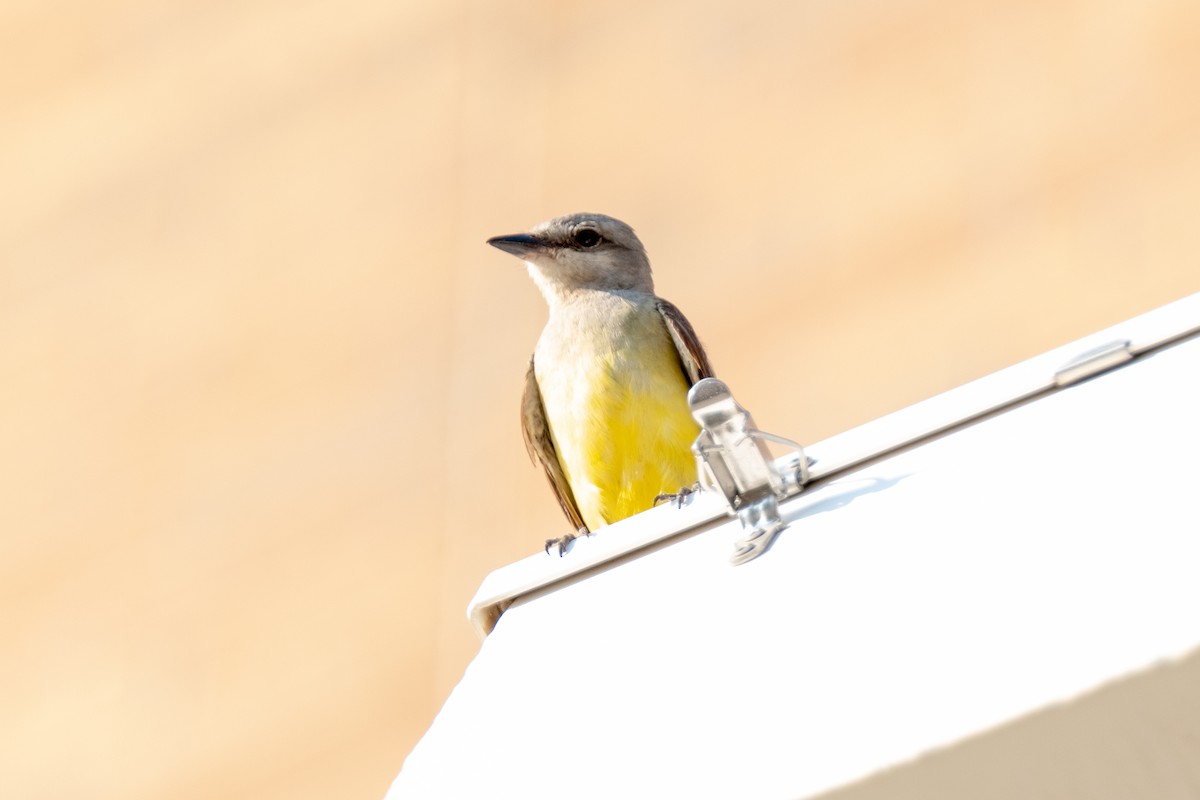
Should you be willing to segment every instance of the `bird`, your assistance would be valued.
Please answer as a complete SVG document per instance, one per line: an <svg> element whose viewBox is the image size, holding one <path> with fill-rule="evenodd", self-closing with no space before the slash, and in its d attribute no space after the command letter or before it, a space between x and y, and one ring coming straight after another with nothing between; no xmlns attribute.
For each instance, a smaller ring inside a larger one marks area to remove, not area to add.
<svg viewBox="0 0 1200 800"><path fill-rule="evenodd" d="M700 432L686 401L690 386L713 374L711 363L691 324L675 305L655 294L650 264L644 247L630 225L604 214L576 213L541 222L526 233L491 237L486 243L523 260L550 313L529 361L520 409L523 438L531 459L541 467L573 531L546 541L546 552L556 547L561 557L573 539L651 507L661 498L678 496L696 483L696 463L690 447Z"/></svg>

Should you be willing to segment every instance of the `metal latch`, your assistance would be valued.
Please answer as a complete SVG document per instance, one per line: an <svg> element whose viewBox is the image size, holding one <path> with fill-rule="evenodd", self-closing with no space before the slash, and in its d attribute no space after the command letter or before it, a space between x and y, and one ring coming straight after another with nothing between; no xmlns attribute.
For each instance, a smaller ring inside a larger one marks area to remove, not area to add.
<svg viewBox="0 0 1200 800"><path fill-rule="evenodd" d="M692 447L696 457L701 487L721 492L725 497L732 512L737 514L746 535L736 543L731 562L736 565L752 560L765 551L785 525L779 513L779 501L800 491L809 478L809 461L798 443L758 430L748 412L736 402L726 384L715 378L705 378L694 385L687 396L691 413L703 429ZM776 464L766 445L768 440L791 447L796 451L782 467Z"/></svg>

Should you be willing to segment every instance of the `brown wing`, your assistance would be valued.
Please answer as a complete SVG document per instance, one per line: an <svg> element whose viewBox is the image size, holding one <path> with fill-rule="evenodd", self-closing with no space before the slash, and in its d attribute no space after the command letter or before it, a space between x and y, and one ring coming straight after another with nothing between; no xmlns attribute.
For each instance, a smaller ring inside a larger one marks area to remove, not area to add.
<svg viewBox="0 0 1200 800"><path fill-rule="evenodd" d="M534 365L531 357L521 404L521 424L524 441L531 459L542 467L553 492L561 507L575 531L587 530L559 460L546 419L540 391L536 381Z"/></svg>
<svg viewBox="0 0 1200 800"><path fill-rule="evenodd" d="M663 318L678 353L685 374L691 386L704 378L713 376L714 372L705 352L693 328L677 307L665 300L658 298L656 305L657 309Z"/></svg>

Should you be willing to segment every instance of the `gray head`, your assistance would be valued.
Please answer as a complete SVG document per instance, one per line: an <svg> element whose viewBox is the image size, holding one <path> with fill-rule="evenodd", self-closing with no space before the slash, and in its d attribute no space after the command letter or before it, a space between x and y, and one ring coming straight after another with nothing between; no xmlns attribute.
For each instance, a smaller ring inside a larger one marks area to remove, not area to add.
<svg viewBox="0 0 1200 800"><path fill-rule="evenodd" d="M525 261L533 278L551 305L578 289L631 290L653 293L653 283L648 259L644 248L631 227L622 221L600 214L578 213L553 219L535 226L529 233L492 237L488 243Z"/></svg>

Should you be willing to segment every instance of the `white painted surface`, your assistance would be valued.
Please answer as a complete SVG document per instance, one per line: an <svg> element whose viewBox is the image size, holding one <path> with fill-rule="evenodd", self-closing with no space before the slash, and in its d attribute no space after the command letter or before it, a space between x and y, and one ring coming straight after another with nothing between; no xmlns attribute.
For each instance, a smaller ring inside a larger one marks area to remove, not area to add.
<svg viewBox="0 0 1200 800"><path fill-rule="evenodd" d="M738 523L725 524L515 605L506 612L393 785L389 798L580 797L798 798L829 790L1166 659L1179 657L1200 645L1200 518L1196 510L1200 437L1200 340L1195 339L853 473L785 505L790 525L764 557L738 568L727 562Z"/></svg>

